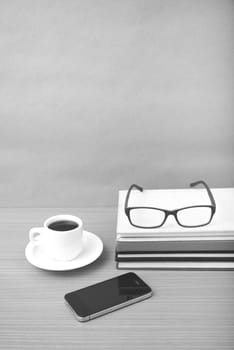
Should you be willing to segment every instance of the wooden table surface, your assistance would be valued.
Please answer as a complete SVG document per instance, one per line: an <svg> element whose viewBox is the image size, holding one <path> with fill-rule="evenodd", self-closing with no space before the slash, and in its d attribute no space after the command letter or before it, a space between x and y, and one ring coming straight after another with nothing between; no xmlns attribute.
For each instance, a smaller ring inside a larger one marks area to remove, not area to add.
<svg viewBox="0 0 234 350"><path fill-rule="evenodd" d="M178 349L182 350L203 349L234 349L234 271L152 271L140 270L136 271L152 288L154 293L153 297L145 301L85 323L79 323L72 314L65 304L63 297L65 293L118 275L127 271L115 269L114 254L116 227L116 208L48 208L38 209L20 208L10 209L0 209L0 228L1 232L0 255L0 277L1 287L0 310L0 349L81 349ZM27 262L24 255L24 250L28 240L28 232L30 228L41 226L46 217L69 212L82 218L86 229L99 235L104 242L104 250L102 256L94 263L86 267L68 272L51 272L38 269Z"/></svg>

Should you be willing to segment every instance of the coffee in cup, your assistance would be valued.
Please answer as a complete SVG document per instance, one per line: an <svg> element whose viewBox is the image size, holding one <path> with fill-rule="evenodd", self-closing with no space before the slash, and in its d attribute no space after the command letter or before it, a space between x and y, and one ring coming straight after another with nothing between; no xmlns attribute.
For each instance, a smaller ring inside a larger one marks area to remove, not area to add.
<svg viewBox="0 0 234 350"><path fill-rule="evenodd" d="M74 229L80 226L75 222L70 220L58 220L60 221L51 222L53 223L49 224L48 228L57 231L69 231Z"/></svg>
<svg viewBox="0 0 234 350"><path fill-rule="evenodd" d="M67 260L71 260L78 256L81 252L83 247L82 235L83 237L83 224L81 219L75 216L71 215L58 215L49 218L45 221L43 227L36 228L32 228L29 233L30 241L37 245L43 245L47 254L54 259L63 261Z"/></svg>

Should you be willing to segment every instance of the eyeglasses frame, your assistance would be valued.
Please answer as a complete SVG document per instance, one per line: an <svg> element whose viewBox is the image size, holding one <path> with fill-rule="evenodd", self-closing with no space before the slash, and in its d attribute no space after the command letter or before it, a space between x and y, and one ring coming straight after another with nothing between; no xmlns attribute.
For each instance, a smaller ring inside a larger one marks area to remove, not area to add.
<svg viewBox="0 0 234 350"><path fill-rule="evenodd" d="M170 210L154 207L145 206L137 207L128 207L129 199L132 189L135 188L140 191L143 192L143 187L140 186L136 184L132 184L129 188L126 196L124 210L127 217L131 225L138 228L148 229L152 229L162 227L170 215L174 216L175 219L179 226L187 228L191 228L202 227L208 225L211 221L216 211L216 204L212 193L209 187L206 183L205 181L201 180L191 183L190 182L190 187L194 187L200 184L202 184L205 188L209 197L211 204L212 205L202 205L188 206L172 210ZM142 226L136 225L132 222L130 214L131 209L149 209L158 210L164 212L165 216L163 221L160 225L154 226ZM211 215L210 219L207 223L199 225L192 225L190 226L186 225L182 225L179 221L177 215L178 212L185 209L194 208L198 208L201 207L207 207L211 209Z"/></svg>

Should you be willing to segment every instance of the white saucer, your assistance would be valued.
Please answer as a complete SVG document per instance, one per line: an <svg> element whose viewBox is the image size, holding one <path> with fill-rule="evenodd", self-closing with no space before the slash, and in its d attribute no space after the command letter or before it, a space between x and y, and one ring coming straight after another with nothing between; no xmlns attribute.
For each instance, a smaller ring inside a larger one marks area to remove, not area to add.
<svg viewBox="0 0 234 350"><path fill-rule="evenodd" d="M72 260L68 261L58 261L51 258L46 255L43 245L36 245L32 242L29 242L25 250L25 255L27 260L33 265L39 268L47 270L58 271L63 271L75 269L80 268L89 264L96 260L101 254L103 250L103 244L100 238L94 234L86 231L83 231L84 246L82 251L77 257Z"/></svg>

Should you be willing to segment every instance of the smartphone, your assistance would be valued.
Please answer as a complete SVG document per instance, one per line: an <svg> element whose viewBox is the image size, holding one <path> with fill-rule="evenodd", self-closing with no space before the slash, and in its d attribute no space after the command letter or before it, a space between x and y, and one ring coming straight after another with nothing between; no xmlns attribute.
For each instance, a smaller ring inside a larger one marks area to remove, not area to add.
<svg viewBox="0 0 234 350"><path fill-rule="evenodd" d="M152 296L152 290L139 276L134 273L130 272L96 284L69 293L64 296L65 300L75 314L79 321L85 322L108 313L143 300Z"/></svg>

